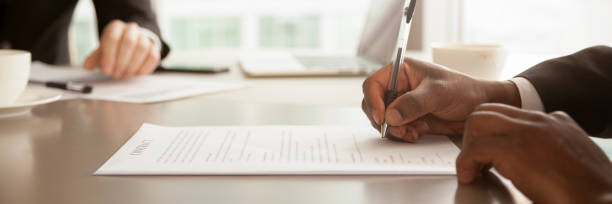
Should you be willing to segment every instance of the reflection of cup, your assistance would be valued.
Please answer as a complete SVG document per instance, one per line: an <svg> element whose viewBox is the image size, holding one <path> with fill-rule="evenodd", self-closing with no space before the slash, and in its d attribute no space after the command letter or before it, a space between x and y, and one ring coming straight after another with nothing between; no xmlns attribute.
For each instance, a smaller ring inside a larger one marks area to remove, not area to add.
<svg viewBox="0 0 612 204"><path fill-rule="evenodd" d="M10 50L0 50L0 106L6 106L14 103L24 90L27 84L30 72L31 60L31 55L28 51Z"/></svg>
<svg viewBox="0 0 612 204"><path fill-rule="evenodd" d="M493 80L497 80L499 79L504 68L507 52L502 45L490 44L442 44L433 46L433 59L434 63L439 64L474 77L484 79Z"/></svg>

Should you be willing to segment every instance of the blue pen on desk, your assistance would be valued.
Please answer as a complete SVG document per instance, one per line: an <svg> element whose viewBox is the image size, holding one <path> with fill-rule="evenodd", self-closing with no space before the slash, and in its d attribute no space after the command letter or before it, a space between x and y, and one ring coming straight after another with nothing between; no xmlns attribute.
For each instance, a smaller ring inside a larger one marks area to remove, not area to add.
<svg viewBox="0 0 612 204"><path fill-rule="evenodd" d="M396 54L394 58L394 63L392 69L390 80L388 85L388 89L385 94L385 107L388 107L398 96L397 87L397 79L402 65L405 58L405 52L409 36L411 25L411 20L414 13L415 8L416 4L416 0L406 0L403 10L404 10L400 24L400 28L398 34L397 47ZM388 126L387 122L384 120L381 126L381 130L382 138L385 138L387 134Z"/></svg>

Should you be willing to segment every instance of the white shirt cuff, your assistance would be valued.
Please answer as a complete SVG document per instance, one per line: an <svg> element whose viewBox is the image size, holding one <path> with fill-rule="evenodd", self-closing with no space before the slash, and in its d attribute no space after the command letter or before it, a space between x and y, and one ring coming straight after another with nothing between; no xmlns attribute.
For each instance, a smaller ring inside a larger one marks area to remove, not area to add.
<svg viewBox="0 0 612 204"><path fill-rule="evenodd" d="M161 51L162 47L162 43L160 37L156 34L148 29L144 28L140 28L143 34L149 38L154 44L155 48L159 51Z"/></svg>
<svg viewBox="0 0 612 204"><path fill-rule="evenodd" d="M526 79L522 77L517 77L510 80L517 86L521 99L521 105L522 109L541 111L545 111L541 98L538 93L533 84Z"/></svg>

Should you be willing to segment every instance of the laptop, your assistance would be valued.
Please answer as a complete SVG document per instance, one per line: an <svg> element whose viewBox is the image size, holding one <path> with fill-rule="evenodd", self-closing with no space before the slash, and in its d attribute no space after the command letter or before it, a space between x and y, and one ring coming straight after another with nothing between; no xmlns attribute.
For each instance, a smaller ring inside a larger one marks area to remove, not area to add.
<svg viewBox="0 0 612 204"><path fill-rule="evenodd" d="M334 56L330 55L312 56L299 56L287 54L279 55L257 56L249 56L241 57L240 62L240 67L248 77L275 77L298 76L358 76L369 75L391 61L395 50L402 13L405 0L376 0L371 2L368 14L358 47L356 56Z"/></svg>

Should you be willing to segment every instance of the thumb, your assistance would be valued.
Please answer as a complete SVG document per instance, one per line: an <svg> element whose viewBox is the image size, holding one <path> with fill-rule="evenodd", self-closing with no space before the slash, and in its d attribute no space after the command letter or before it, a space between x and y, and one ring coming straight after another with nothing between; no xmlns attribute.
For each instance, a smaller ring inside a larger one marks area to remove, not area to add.
<svg viewBox="0 0 612 204"><path fill-rule="evenodd" d="M416 120L421 117L430 113L435 110L435 109L439 103L439 100L441 100L440 96L434 94L425 86L420 86L415 89L400 96L392 103L389 106L386 113L385 120L392 126L399 126L407 124Z"/></svg>
<svg viewBox="0 0 612 204"><path fill-rule="evenodd" d="M99 48L98 48L92 52L85 60L83 65L85 69L90 70L94 69L95 67L99 67L100 63L100 55L101 53Z"/></svg>

